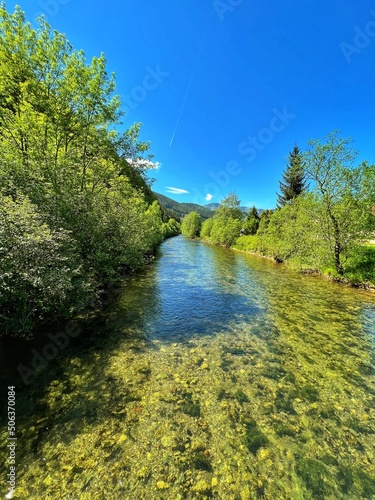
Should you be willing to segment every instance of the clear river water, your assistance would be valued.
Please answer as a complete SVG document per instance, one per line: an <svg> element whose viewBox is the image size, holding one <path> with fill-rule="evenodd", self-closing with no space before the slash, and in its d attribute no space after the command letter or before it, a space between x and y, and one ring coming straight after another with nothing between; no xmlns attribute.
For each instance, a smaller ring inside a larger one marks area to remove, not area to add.
<svg viewBox="0 0 375 500"><path fill-rule="evenodd" d="M155 261L137 274L124 279L121 287L104 310L76 320L81 332L40 368L38 375L24 384L17 377L6 385L16 385L17 428L17 485L14 498L41 499L84 499L167 500L215 498L225 500L270 499L375 499L375 293L333 283L319 277L302 275L282 265L260 258L179 237L164 242ZM0 445L2 479L7 475L6 457L7 435L3 433ZM42 344L34 349L44 353Z"/></svg>

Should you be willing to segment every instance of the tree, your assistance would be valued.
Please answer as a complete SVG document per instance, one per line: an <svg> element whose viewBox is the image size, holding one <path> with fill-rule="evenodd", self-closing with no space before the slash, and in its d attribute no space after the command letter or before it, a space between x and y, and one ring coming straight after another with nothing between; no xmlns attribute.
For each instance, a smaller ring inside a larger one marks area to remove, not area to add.
<svg viewBox="0 0 375 500"><path fill-rule="evenodd" d="M259 227L260 219L258 212L258 211L254 205L253 207L247 216L243 224L243 226L244 234L249 235L255 235Z"/></svg>
<svg viewBox="0 0 375 500"><path fill-rule="evenodd" d="M169 222L164 223L162 228L163 232L163 237L165 238L169 238L178 235L181 231L180 224L176 219L172 218L171 218L167 221Z"/></svg>
<svg viewBox="0 0 375 500"><path fill-rule="evenodd" d="M235 193L230 193L227 197L223 199L213 218L213 222L210 237L213 243L229 247L234 244L235 240L239 237L242 224L243 214L240 209L240 201Z"/></svg>
<svg viewBox="0 0 375 500"><path fill-rule="evenodd" d="M225 218L229 217L233 219L242 220L243 214L240 208L240 201L236 193L231 192L222 200L219 207L215 213L214 218Z"/></svg>
<svg viewBox="0 0 375 500"><path fill-rule="evenodd" d="M320 236L321 216L322 208L314 193L304 193L299 196L282 207L266 218L264 217L263 221L267 220L267 224L262 224L257 234L259 250L263 253L273 257L278 261L290 260L299 265L314 269L318 269L326 265L329 258L329 248L325 239Z"/></svg>
<svg viewBox="0 0 375 500"><path fill-rule="evenodd" d="M201 218L199 214L195 212L191 212L183 218L181 226L181 230L182 234L190 238L194 238L199 237L202 225Z"/></svg>
<svg viewBox="0 0 375 500"><path fill-rule="evenodd" d="M144 249L145 253L152 253L156 246L162 242L164 236L163 232L162 211L158 201L154 201L148 208L145 213L144 220L143 237L145 245Z"/></svg>
<svg viewBox="0 0 375 500"><path fill-rule="evenodd" d="M213 219L211 218L203 222L200 235L201 238L210 238L213 225Z"/></svg>
<svg viewBox="0 0 375 500"><path fill-rule="evenodd" d="M323 141L315 140L308 141L310 148L303 156L303 161L305 176L313 182L313 191L322 209L320 217L319 234L329 245L336 272L341 276L344 272L342 257L351 245L367 240L374 229L374 218L370 212L375 201L375 189L374 185L375 173L375 167L364 163L357 167L353 166L357 153L351 148L351 138L344 139L340 136L337 130L325 137Z"/></svg>
<svg viewBox="0 0 375 500"><path fill-rule="evenodd" d="M277 206L280 208L298 196L306 190L306 184L302 162L302 155L297 145L294 147L293 151L289 153L288 166L282 175L283 181L279 181L281 194L278 194Z"/></svg>
<svg viewBox="0 0 375 500"><path fill-rule="evenodd" d="M229 218L225 220L221 219L214 219L210 238L213 243L227 247L232 246L240 235L241 223L238 219Z"/></svg>
<svg viewBox="0 0 375 500"><path fill-rule="evenodd" d="M263 210L260 216L260 220L259 225L258 232L261 232L265 230L268 226L272 216L274 212L270 209L267 209Z"/></svg>

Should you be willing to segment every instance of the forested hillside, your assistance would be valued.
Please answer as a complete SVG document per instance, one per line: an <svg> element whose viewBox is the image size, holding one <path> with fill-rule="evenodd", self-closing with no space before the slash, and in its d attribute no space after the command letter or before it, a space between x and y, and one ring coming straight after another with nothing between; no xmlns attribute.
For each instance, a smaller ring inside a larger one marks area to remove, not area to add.
<svg viewBox="0 0 375 500"><path fill-rule="evenodd" d="M209 210L213 211L217 210L220 206L220 203L212 203L204 205L204 207L209 209ZM244 214L248 214L251 210L251 207L241 206L239 208ZM257 210L259 215L261 214L263 210L262 208L258 208Z"/></svg>
<svg viewBox="0 0 375 500"><path fill-rule="evenodd" d="M150 144L139 139L141 124L137 123L124 132L119 132L121 113L121 100L115 93L115 76L107 73L104 54L87 61L83 51L74 49L64 35L53 30L43 19L39 20L39 27L36 31L26 21L23 13L18 7L13 14L8 14L3 3L0 8L0 315L2 332L25 335L46 318L71 315L92 299L101 287L112 280L120 268L137 268L143 263L145 255L152 253L165 236L179 231L175 221L163 222L160 207L150 188L147 173L153 165L149 152Z"/></svg>
<svg viewBox="0 0 375 500"><path fill-rule="evenodd" d="M203 206L193 203L180 203L175 201L170 198L156 192L155 194L162 206L166 208L170 213L172 215L180 218L194 211L198 213L203 219L207 219L213 216L212 211Z"/></svg>

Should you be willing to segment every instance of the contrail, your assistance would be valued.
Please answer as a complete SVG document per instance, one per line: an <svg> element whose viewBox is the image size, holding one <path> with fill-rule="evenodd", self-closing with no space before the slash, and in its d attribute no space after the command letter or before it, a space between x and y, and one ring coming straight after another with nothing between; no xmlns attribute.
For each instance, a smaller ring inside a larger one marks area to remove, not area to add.
<svg viewBox="0 0 375 500"><path fill-rule="evenodd" d="M200 58L205 41L208 33L209 27L211 23L212 16L211 16L208 22L206 30L196 59L190 79L188 85L182 104L172 136L170 142L169 147L171 147L183 112L185 105L191 86L196 70L198 62Z"/></svg>

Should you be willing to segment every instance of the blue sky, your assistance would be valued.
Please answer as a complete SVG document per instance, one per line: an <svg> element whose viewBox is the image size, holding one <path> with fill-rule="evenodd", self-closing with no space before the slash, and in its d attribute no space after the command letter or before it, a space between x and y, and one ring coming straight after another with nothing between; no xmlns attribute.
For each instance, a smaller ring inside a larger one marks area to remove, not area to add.
<svg viewBox="0 0 375 500"><path fill-rule="evenodd" d="M54 28L65 33L75 48L84 50L88 58L104 52L108 62L108 70L116 73L118 90L127 112L123 122L128 128L134 121L143 123L142 139L152 141L152 151L161 166L153 175L156 179L154 190L182 202L218 202L231 191L236 191L244 205L255 205L259 208L274 208L279 180L286 164L286 157L296 143L303 150L310 138L322 138L334 129L339 129L343 136L353 136L355 148L360 152L359 159L374 162L375 3L365 0L358 2L327 0L207 0L19 0L30 21L43 12ZM167 192L169 187L188 192L179 194ZM7 1L7 8L12 10L15 3Z"/></svg>

